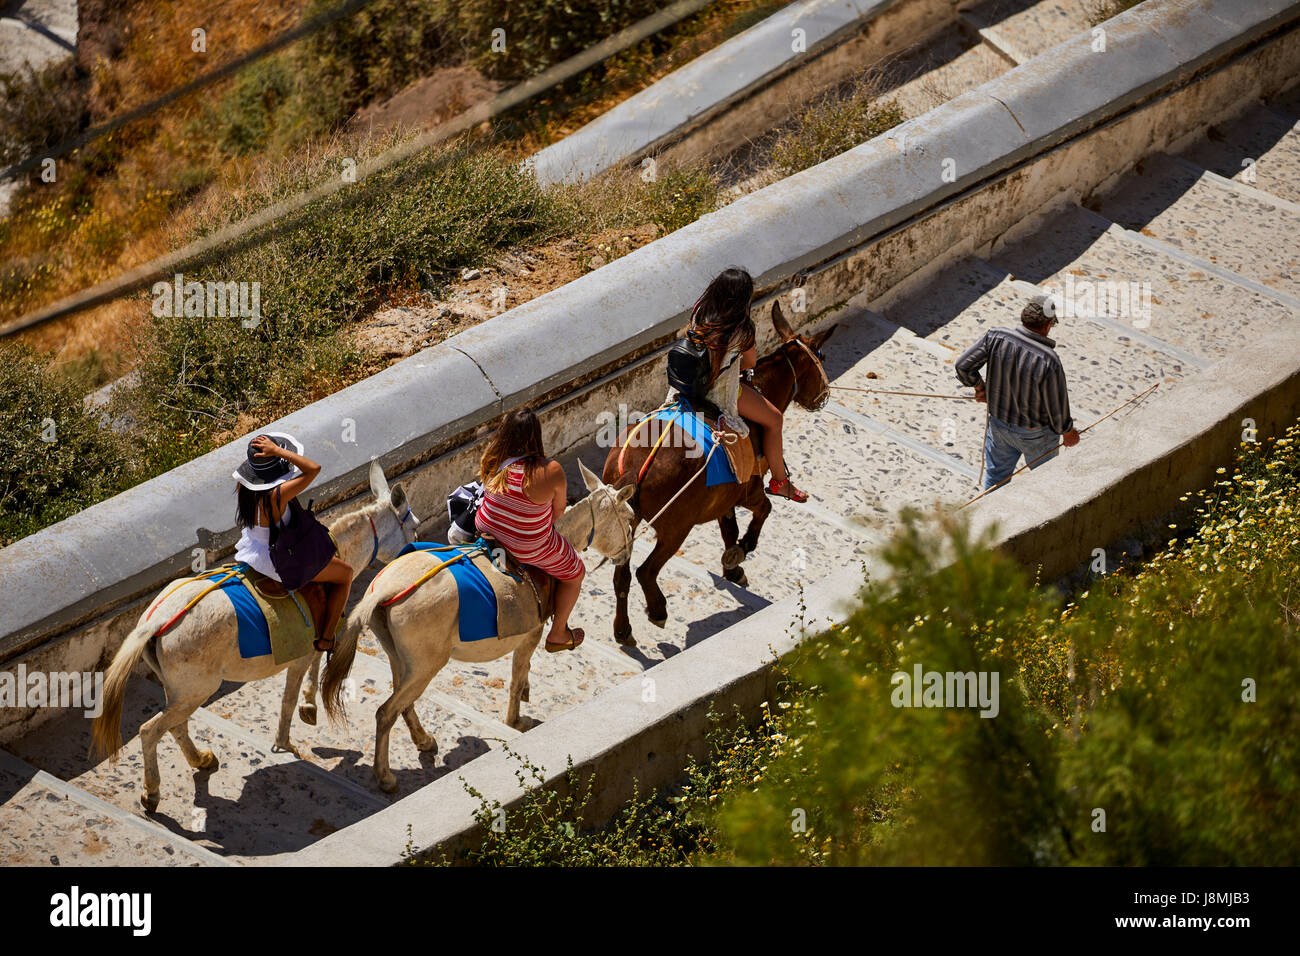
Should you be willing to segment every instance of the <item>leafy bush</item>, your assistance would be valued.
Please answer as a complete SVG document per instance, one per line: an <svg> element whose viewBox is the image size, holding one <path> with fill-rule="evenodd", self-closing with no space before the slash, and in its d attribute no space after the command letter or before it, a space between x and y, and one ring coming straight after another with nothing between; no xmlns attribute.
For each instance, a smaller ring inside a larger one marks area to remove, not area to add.
<svg viewBox="0 0 1300 956"><path fill-rule="evenodd" d="M259 283L261 319L252 329L236 318L153 317L144 336L138 414L184 432L197 426L212 430L230 427L240 413L273 414L286 412L342 386L360 375L360 357L339 332L393 291L417 289L435 277L481 260L490 250L550 236L557 227L557 206L527 172L490 151L476 152L450 147L418 156L315 203L298 215L288 230L191 275L186 280ZM321 167L339 169L332 156Z"/></svg>
<svg viewBox="0 0 1300 956"><path fill-rule="evenodd" d="M77 133L85 120L84 97L73 60L64 60L37 70L27 67L22 71L0 73L0 141L0 166L6 166L28 159L43 148L59 144Z"/></svg>
<svg viewBox="0 0 1300 956"><path fill-rule="evenodd" d="M893 100L881 102L877 98L877 83L873 77L867 76L858 80L849 93L832 92L820 98L799 114L795 123L780 133L770 147L770 161L782 175L787 176L819 164L882 134L902 122L905 117L903 110Z"/></svg>
<svg viewBox="0 0 1300 956"><path fill-rule="evenodd" d="M0 546L76 512L114 491L128 470L126 450L114 432L98 427L95 415L87 413L82 406L83 380L58 370L25 346L0 344L0 434L5 435L5 453L0 459Z"/></svg>
<svg viewBox="0 0 1300 956"><path fill-rule="evenodd" d="M1106 578L1061 614L1003 558L974 547L957 528L950 532L954 562L938 571L940 548L910 525L885 552L896 573L897 592L868 591L852 620L799 649L792 677L816 693L788 731L800 744L775 760L758 792L733 794L722 811L719 838L735 862L1224 865L1295 864L1300 840L1300 665L1293 595L1300 585L1300 543L1294 506L1300 465L1299 426L1285 440L1244 448L1239 472L1207 493L1199 533L1184 547L1175 541L1135 576ZM893 707L889 677L918 663L928 670L1000 672L1000 714L984 720L972 709ZM807 831L792 830L792 811L807 814ZM1248 695L1247 679L1258 684L1258 703Z"/></svg>
<svg viewBox="0 0 1300 956"><path fill-rule="evenodd" d="M298 59L298 69L306 81L303 88L305 115L319 116L327 127L345 120L366 103L394 93L439 66L447 66L447 35L450 17L445 4L426 0L374 0L357 12L339 20L305 41ZM304 20L319 16L337 4L337 0L314 0L303 14Z"/></svg>
<svg viewBox="0 0 1300 956"><path fill-rule="evenodd" d="M657 0L530 0L526 4L509 0L479 0L474 3L454 4L454 20L462 46L478 55L475 62L488 75L506 79L519 79L534 75L604 39L654 12L663 5ZM493 52L491 48L495 28L505 30L505 51Z"/></svg>

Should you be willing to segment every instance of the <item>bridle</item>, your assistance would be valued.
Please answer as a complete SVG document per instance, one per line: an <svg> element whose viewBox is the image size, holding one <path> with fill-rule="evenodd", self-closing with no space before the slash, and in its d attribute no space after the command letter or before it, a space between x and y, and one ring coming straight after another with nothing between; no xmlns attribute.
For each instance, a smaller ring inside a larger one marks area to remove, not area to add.
<svg viewBox="0 0 1300 956"><path fill-rule="evenodd" d="M373 566L378 555L379 545L379 537L375 523L372 515L367 515L372 531L372 552L370 557L366 563L365 567L369 568ZM408 518L415 517L409 504L399 520L399 527L404 526ZM415 527L418 531L418 520Z"/></svg>
<svg viewBox="0 0 1300 956"><path fill-rule="evenodd" d="M591 529L584 551L590 547L594 539L596 524L595 493L587 497L591 513ZM633 538L630 526L624 527L621 521L619 523L624 533L625 538L624 551L622 555L630 558ZM617 508L618 504L616 491L606 486L600 489L609 499L615 514L615 518L618 519ZM610 557L602 555L602 559L598 567L602 566Z"/></svg>
<svg viewBox="0 0 1300 956"><path fill-rule="evenodd" d="M812 361L821 378L821 390L812 405L803 406L812 411L821 411L829 401L830 393L829 380L822 363L820 352L815 354L812 349L797 336L791 340L805 351ZM792 360L783 347L780 353L790 367L793 376L796 396L799 390L799 377L798 372Z"/></svg>

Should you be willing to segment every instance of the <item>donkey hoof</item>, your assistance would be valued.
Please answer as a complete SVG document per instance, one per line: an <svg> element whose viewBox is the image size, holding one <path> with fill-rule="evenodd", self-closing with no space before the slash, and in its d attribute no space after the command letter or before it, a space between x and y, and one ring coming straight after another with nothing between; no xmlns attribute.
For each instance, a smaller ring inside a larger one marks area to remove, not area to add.
<svg viewBox="0 0 1300 956"><path fill-rule="evenodd" d="M624 632L615 631L614 638L618 644L624 646L636 646L636 641L630 628Z"/></svg>
<svg viewBox="0 0 1300 956"><path fill-rule="evenodd" d="M299 714L301 718L306 724L314 726L317 722L317 707L314 703L300 705L299 710Z"/></svg>
<svg viewBox="0 0 1300 956"><path fill-rule="evenodd" d="M437 752L438 747L436 739L432 734L427 734L425 738L414 741L417 750L423 753Z"/></svg>
<svg viewBox="0 0 1300 956"><path fill-rule="evenodd" d="M157 792L151 793L145 792L140 798L141 805L147 813L155 813L159 804L159 795Z"/></svg>
<svg viewBox="0 0 1300 956"><path fill-rule="evenodd" d="M386 793L392 793L398 791L398 781L394 774L389 772L378 778L378 784L381 790Z"/></svg>
<svg viewBox="0 0 1300 956"><path fill-rule="evenodd" d="M647 618L651 624L659 628L664 628L667 622L667 616L666 612L662 617L655 617L647 613Z"/></svg>
<svg viewBox="0 0 1300 956"><path fill-rule="evenodd" d="M219 762L212 750L203 750L198 753L197 761L193 768L201 770L215 768Z"/></svg>
<svg viewBox="0 0 1300 956"><path fill-rule="evenodd" d="M737 566L735 568L724 570L724 579L729 582L741 587L748 587L748 582L747 577L744 571L743 567Z"/></svg>
<svg viewBox="0 0 1300 956"><path fill-rule="evenodd" d="M727 548L723 553L721 561L724 570L730 570L740 565L747 555L744 548L738 545L734 545Z"/></svg>

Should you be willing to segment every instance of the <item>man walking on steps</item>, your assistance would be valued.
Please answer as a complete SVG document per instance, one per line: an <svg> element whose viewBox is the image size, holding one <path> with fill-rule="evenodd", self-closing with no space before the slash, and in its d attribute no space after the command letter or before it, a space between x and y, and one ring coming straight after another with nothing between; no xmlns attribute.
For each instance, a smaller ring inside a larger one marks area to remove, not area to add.
<svg viewBox="0 0 1300 956"><path fill-rule="evenodd" d="M988 404L988 423L984 449L985 463L983 491L1005 482L1014 472L1022 454L1033 469L1057 456L1059 439L1068 448L1080 441L1070 413L1067 386L1063 367L1049 333L1056 322L1054 303L1045 296L1026 305L1021 314L1021 328L989 330L954 363L959 382L975 389L977 400ZM987 365L987 385L978 372Z"/></svg>

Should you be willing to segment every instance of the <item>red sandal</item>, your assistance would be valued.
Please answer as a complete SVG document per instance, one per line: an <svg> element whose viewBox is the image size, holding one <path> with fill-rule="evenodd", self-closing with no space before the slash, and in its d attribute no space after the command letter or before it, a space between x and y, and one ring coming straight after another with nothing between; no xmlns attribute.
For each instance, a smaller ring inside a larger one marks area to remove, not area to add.
<svg viewBox="0 0 1300 956"><path fill-rule="evenodd" d="M767 488L768 494L788 499L798 503L804 503L808 501L808 494L794 486L788 477L778 483L774 478L770 479Z"/></svg>

